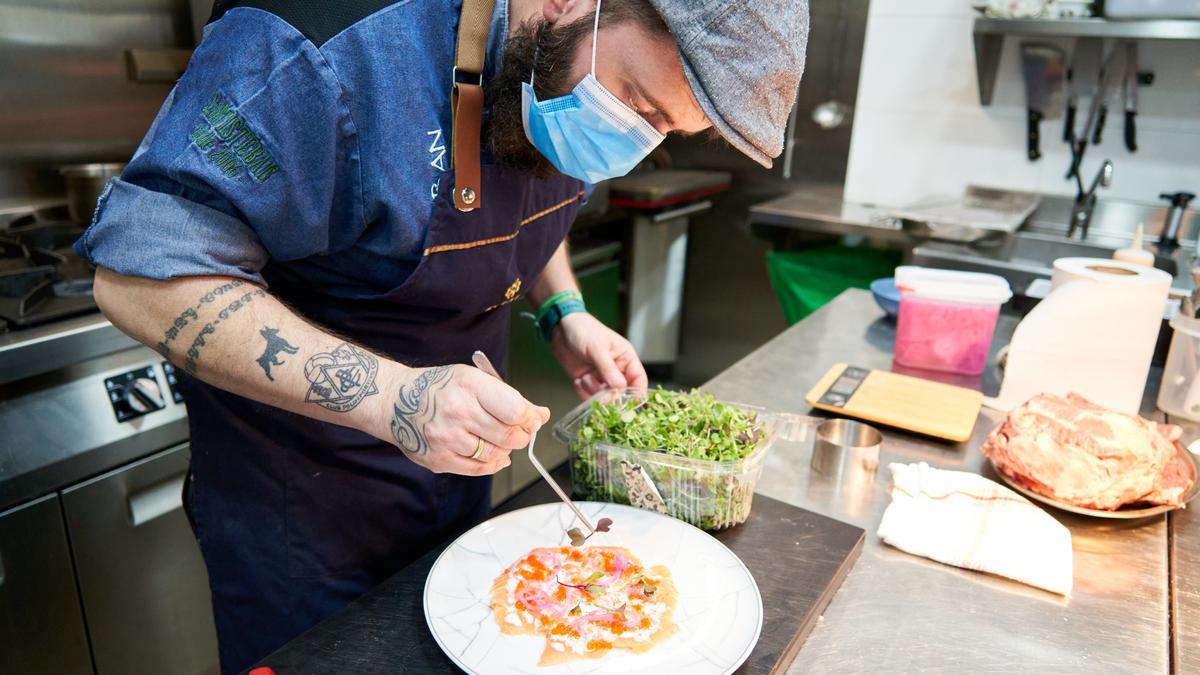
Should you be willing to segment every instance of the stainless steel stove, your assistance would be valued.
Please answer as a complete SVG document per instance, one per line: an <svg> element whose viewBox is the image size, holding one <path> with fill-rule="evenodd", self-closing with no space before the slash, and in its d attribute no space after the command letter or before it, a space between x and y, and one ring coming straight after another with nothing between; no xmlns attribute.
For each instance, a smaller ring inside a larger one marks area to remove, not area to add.
<svg viewBox="0 0 1200 675"><path fill-rule="evenodd" d="M32 214L16 220L0 232L0 330L18 329L51 322L57 319L96 311L96 305L92 297L92 272L69 248L82 233L84 228L67 221L42 221Z"/></svg>
<svg viewBox="0 0 1200 675"><path fill-rule="evenodd" d="M65 219L65 210L0 216L0 626L0 654L18 654L16 672L216 672L216 652L205 570L182 510L181 491L188 463L186 411L171 365L112 326L99 312L92 296L92 270L69 249L84 228Z"/></svg>

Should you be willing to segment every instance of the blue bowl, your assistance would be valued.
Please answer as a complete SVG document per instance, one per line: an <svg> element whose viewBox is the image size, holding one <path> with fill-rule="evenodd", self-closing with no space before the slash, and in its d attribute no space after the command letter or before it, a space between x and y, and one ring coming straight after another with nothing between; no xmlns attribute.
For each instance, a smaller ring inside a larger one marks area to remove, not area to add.
<svg viewBox="0 0 1200 675"><path fill-rule="evenodd" d="M901 295L895 284L894 278L882 278L874 281L870 284L870 289L876 302L887 314L890 318L896 318L899 312Z"/></svg>

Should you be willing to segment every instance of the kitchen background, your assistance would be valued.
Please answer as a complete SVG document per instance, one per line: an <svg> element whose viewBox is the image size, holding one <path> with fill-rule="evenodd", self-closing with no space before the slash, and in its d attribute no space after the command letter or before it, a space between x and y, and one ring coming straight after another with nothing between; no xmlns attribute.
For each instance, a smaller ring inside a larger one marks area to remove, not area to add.
<svg viewBox="0 0 1200 675"><path fill-rule="evenodd" d="M767 253L869 243L911 259L914 243L903 238L844 233L815 225L824 217L793 217L786 226L751 207L790 194L816 210L845 214L864 204L870 212L980 185L1074 197L1074 183L1063 178L1070 157L1057 119L1043 122L1042 160L1031 164L1025 150L1025 104L1017 34L1005 39L991 105L981 106L972 31L978 15L969 0L814 1L808 59L790 136L791 153L768 172L717 142L670 138L653 168L713 171L698 178L725 190L651 213L618 203L645 185L608 186L580 220L572 239L576 267L593 312L621 328L647 307L658 313L675 351L650 364L655 379L672 387L700 385L783 330L788 324L767 272ZM178 504L187 457L185 413L171 386L172 374L156 356L119 335L94 313L70 314L29 327L14 319L0 338L0 664L12 653L28 672L209 672L216 666L203 568ZM0 0L0 237L16 238L23 228L68 220L63 165L127 160L194 45L196 18L208 15L204 0ZM1200 40L1141 40L1141 70L1154 72L1153 85L1141 87L1139 150L1130 154L1121 143L1119 114L1112 115L1104 142L1088 154L1081 171L1090 178L1105 157L1116 164L1112 182L1099 199L1140 203L1153 235L1165 214L1158 194L1200 188ZM515 386L561 415L575 404L574 395L525 321L516 315L509 367ZM31 310L80 297L64 280L69 259L29 287L18 275L46 265L19 242L0 251L0 308L10 311L32 287L50 295L25 300ZM535 480L531 466L520 462L496 479L496 502ZM842 102L850 113L840 125L826 129L813 122L813 110L830 99ZM567 451L547 434L538 451L548 465L564 461ZM639 249L671 263L647 267L636 262ZM1189 211L1180 237L1194 239L1194 211ZM1073 38L1038 38L1065 48L1069 58ZM661 230L672 233L660 242L638 237Z"/></svg>
<svg viewBox="0 0 1200 675"><path fill-rule="evenodd" d="M980 106L971 26L979 14L971 7L982 3L963 0L874 0L870 6L845 191L846 200L895 205L905 204L924 194L960 194L967 183L1074 196L1074 183L1063 178L1070 161L1069 147L1060 141L1062 119L1043 122L1043 159L1031 164L1024 155L1025 110L1018 35L1005 40L992 106ZM1113 118L1100 147L1091 149L1084 162L1086 174L1103 158L1112 158L1117 168L1106 197L1155 203L1159 193L1195 189L1200 183L1200 49L1195 41L1145 40L1139 43L1140 70L1154 72L1154 84L1140 88L1138 122L1138 152L1130 153L1123 147L1119 119ZM1036 37L1036 41L1059 45L1070 55L1073 39Z"/></svg>

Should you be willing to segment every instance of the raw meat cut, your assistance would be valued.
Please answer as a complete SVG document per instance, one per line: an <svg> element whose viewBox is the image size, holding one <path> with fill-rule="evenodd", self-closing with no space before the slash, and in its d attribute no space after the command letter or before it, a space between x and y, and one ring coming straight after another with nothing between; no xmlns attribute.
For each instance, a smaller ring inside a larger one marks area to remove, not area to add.
<svg viewBox="0 0 1200 675"><path fill-rule="evenodd" d="M1182 432L1178 426L1151 422L1142 418L1107 410L1072 392L1065 397L1043 393L1031 399L1010 413L1003 424L991 434L981 449L1005 473L1033 491L1075 505L1095 509L1114 510L1124 505L1138 503L1183 506L1183 498L1195 480L1190 467L1177 453L1176 444Z"/></svg>

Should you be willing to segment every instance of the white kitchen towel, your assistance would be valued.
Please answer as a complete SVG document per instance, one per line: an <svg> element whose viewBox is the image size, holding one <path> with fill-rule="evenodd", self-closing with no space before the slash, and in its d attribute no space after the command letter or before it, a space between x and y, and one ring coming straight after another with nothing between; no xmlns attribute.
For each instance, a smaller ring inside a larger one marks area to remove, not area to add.
<svg viewBox="0 0 1200 675"><path fill-rule="evenodd" d="M1000 575L1059 594L1069 595L1072 587L1073 561L1070 531L1044 511L1013 491L974 473L939 470L922 463L916 464L889 464L892 473L891 502L884 513L877 533L883 541L904 551L951 565Z"/></svg>

